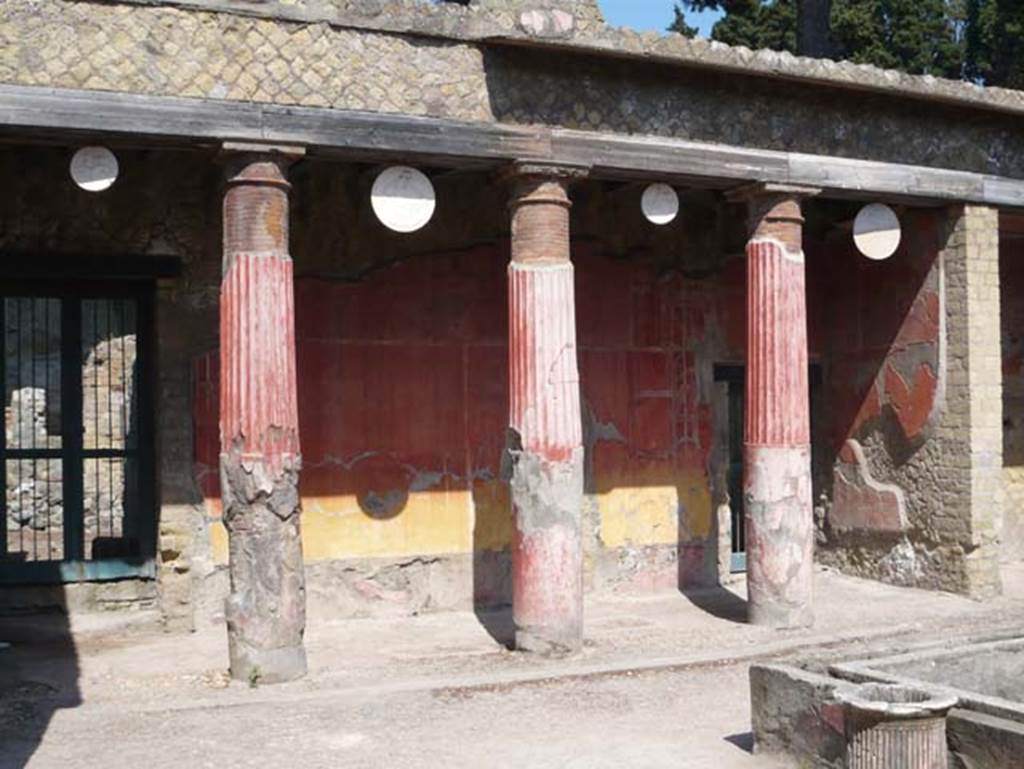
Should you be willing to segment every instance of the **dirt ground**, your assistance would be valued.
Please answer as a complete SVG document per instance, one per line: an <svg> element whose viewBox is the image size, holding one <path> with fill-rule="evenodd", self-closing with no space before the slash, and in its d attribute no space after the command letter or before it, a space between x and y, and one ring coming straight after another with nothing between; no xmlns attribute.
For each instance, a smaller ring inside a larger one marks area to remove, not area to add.
<svg viewBox="0 0 1024 769"><path fill-rule="evenodd" d="M717 769L787 766L785 762L751 752L747 669L751 662L813 656L840 659L1018 631L1024 624L1024 566L1007 567L1005 596L984 604L949 595L888 587L823 571L816 576L817 624L804 632L776 632L743 624L743 587L684 596L675 593L644 597L600 596L587 602L587 649L572 659L540 660L507 651L495 640L507 634L508 616L461 613L390 619L340 621L311 615L307 638L311 672L303 681L271 687L227 683L225 630L213 625L188 636L161 634L147 614L74 617L70 627L59 616L0 619L0 638L12 644L0 652L0 767L218 767L481 767L687 767Z"/></svg>

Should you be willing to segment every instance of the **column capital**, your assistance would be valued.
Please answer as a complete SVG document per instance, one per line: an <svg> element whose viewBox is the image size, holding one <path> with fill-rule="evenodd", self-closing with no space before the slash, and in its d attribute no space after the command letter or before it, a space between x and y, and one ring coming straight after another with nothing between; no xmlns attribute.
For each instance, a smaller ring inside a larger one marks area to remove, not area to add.
<svg viewBox="0 0 1024 769"><path fill-rule="evenodd" d="M757 182L731 190L728 194L728 200L746 203L748 219L748 234L751 240L762 239L772 239L784 244L787 249L795 253L802 250L802 231L804 220L801 208L802 199L821 193L818 188L768 182Z"/></svg>
<svg viewBox="0 0 1024 769"><path fill-rule="evenodd" d="M228 185L243 184L279 186L289 188L286 172L289 166L303 158L306 152L305 148L300 146L268 144L248 142L223 142L217 159L225 166L225 178Z"/></svg>

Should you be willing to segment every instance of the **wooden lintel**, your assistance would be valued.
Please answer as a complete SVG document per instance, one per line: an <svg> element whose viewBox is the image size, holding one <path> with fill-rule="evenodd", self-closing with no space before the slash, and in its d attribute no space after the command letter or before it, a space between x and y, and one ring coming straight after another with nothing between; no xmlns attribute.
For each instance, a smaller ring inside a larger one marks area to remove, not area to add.
<svg viewBox="0 0 1024 769"><path fill-rule="evenodd" d="M229 141L305 147L308 155L374 163L402 162L448 168L492 169L524 158L567 167L588 167L591 178L630 181L662 181L711 189L730 189L749 182L769 182L822 189L822 196L926 204L961 201L1024 209L1024 180L972 172L875 161L728 146L661 137L645 138L565 129L464 122L428 117L250 103L6 85L0 85L0 132L28 137L106 137L108 141L152 142L218 147Z"/></svg>

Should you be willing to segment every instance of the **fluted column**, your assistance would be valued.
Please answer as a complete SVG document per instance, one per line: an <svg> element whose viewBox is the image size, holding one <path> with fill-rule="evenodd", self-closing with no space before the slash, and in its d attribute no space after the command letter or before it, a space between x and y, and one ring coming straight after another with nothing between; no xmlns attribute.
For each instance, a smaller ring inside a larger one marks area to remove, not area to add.
<svg viewBox="0 0 1024 769"><path fill-rule="evenodd" d="M508 454L511 465L511 492L515 518L512 560L513 576L513 609L516 649L540 653L570 653L582 647L583 598L581 517L583 488L583 452L575 321L574 274L570 251L568 183L580 170L549 166L519 164L511 177L512 259L508 267L510 411Z"/></svg>
<svg viewBox="0 0 1024 769"><path fill-rule="evenodd" d="M305 588L300 532L299 472L301 467L296 388L293 270L288 248L289 212L287 168L295 152L261 152L246 148L227 153L227 184L223 207L223 276L220 298L220 471L224 521L229 534L231 588L226 607L231 674L235 680L269 682L290 680L306 674L306 657L302 641L305 624Z"/></svg>
<svg viewBox="0 0 1024 769"><path fill-rule="evenodd" d="M812 625L813 527L809 415L809 396L804 254L802 248L801 198L815 191L763 184L741 191L749 210L750 237L747 246L747 351L744 440L744 486L749 620L753 623L779 627L798 627Z"/></svg>

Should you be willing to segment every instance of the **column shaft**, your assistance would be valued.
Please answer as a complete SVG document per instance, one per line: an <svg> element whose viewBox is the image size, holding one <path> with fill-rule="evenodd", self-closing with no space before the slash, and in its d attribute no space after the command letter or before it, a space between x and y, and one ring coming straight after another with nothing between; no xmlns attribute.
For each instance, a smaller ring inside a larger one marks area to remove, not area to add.
<svg viewBox="0 0 1024 769"><path fill-rule="evenodd" d="M509 266L509 326L510 422L508 453L511 461L511 491L515 517L512 566L515 643L518 649L542 653L569 653L582 648L582 554L581 521L583 485L583 453L575 322L574 275L569 252L569 201L564 178L531 175L515 177L512 205L512 260Z"/></svg>
<svg viewBox="0 0 1024 769"><path fill-rule="evenodd" d="M302 639L305 625L305 588L300 532L299 470L301 465L296 388L293 273L288 247L288 188L285 158L267 155L246 155L230 161L223 212L224 234L223 278L220 299L220 416L221 446L220 469L224 521L229 533L231 591L226 607L232 677L239 680L269 682L295 679L307 671Z"/></svg>
<svg viewBox="0 0 1024 769"><path fill-rule="evenodd" d="M807 330L802 225L799 199L791 194L759 194L750 200L752 236L747 245L748 275L748 327L745 402L744 479L749 607L750 622L779 627L798 627L812 624L813 526L810 452Z"/></svg>

